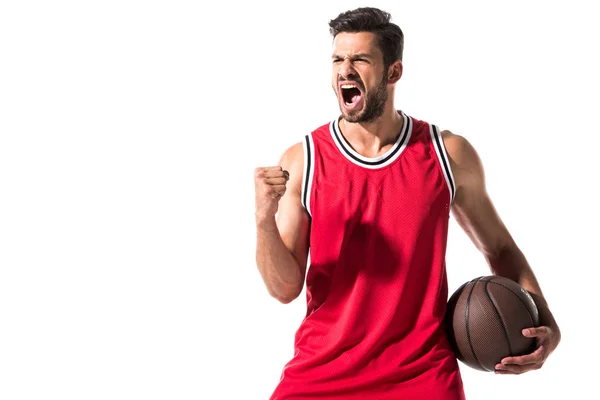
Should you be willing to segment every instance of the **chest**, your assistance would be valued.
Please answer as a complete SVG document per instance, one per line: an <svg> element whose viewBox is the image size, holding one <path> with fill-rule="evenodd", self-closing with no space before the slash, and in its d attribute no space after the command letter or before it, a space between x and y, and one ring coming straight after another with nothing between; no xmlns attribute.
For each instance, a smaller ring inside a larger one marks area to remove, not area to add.
<svg viewBox="0 0 600 400"><path fill-rule="evenodd" d="M392 223L405 223L409 220L420 220L427 218L430 214L448 210L449 197L443 178L435 161L426 159L414 160L408 154L393 164L381 170L370 170L348 163L319 160L313 183L313 218L326 223L335 221L341 222L355 218L366 223L371 223L376 221Z"/></svg>

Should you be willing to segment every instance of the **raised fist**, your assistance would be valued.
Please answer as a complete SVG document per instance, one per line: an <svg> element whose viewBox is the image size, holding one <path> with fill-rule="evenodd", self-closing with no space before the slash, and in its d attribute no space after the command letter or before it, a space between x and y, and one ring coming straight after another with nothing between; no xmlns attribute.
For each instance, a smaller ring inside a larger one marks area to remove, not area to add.
<svg viewBox="0 0 600 400"><path fill-rule="evenodd" d="M256 209L256 214L257 218L267 218L273 216L277 213L279 199L286 193L286 184L289 179L289 173L280 166L274 166L272 167L260 167L255 169L255 187Z"/></svg>

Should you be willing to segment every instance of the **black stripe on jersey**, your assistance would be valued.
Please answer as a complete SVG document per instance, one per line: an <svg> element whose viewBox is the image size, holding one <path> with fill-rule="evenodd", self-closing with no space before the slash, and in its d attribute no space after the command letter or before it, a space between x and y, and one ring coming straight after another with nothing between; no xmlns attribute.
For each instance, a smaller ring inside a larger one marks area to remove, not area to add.
<svg viewBox="0 0 600 400"><path fill-rule="evenodd" d="M307 202L309 201L308 194L308 189L311 172L312 165L311 164L311 150L310 141L308 135L305 136L306 145L306 149L307 153L305 158L306 158L305 175L304 190L304 194L302 200L302 204L308 211Z"/></svg>
<svg viewBox="0 0 600 400"><path fill-rule="evenodd" d="M448 161L445 156L444 148L443 147L443 143L440 143L441 135L435 125L432 126L434 133L435 145L437 146L440 157L442 161L443 167L448 178L449 183L451 188L451 195L452 199L454 198L455 188L454 184L450 170Z"/></svg>
<svg viewBox="0 0 600 400"><path fill-rule="evenodd" d="M340 146L348 156L357 162L367 165L371 165L371 166L383 164L393 157L404 145L409 131L409 127L412 123L411 118L407 116L405 120L407 123L404 124L401 134L402 137L397 146L392 153L383 159L378 161L365 161L357 157L348 150L348 147L351 147L344 137L340 134L336 128L337 123L332 124L333 126L334 135Z"/></svg>

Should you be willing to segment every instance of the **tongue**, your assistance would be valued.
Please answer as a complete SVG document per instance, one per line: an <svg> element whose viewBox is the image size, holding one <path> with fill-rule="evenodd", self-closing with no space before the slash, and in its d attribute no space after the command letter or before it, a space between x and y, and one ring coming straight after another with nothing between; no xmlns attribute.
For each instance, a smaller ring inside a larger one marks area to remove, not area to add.
<svg viewBox="0 0 600 400"><path fill-rule="evenodd" d="M356 103L360 98L360 94L358 94L353 96L352 95L351 102L352 103Z"/></svg>

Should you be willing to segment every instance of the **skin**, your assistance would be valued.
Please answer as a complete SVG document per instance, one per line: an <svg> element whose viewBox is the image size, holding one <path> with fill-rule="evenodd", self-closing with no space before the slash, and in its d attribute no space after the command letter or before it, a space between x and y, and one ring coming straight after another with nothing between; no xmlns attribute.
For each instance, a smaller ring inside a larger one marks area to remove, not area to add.
<svg viewBox="0 0 600 400"><path fill-rule="evenodd" d="M451 212L458 223L485 258L493 274L514 280L531 294L540 312L540 326L523 330L524 336L536 338L538 347L533 353L518 357L506 357L496 367L496 374L517 374L541 368L547 358L559 344L561 337L560 330L549 309L534 273L497 212L487 192L483 165L475 149L464 137L446 130L441 132L456 183L456 193ZM256 260L259 271L270 294L283 303L289 303L299 296L302 290L306 273L309 242L309 216L300 202L304 159L302 144L297 143L285 151L278 166L256 168L255 175L257 241ZM361 82L366 105L368 95L382 80L382 74L388 74L387 90L388 94L382 115L375 120L353 123L341 119L340 126L351 146L359 153L368 157L376 157L386 152L395 141L403 122L393 105L395 85L402 75L402 63L398 60L386 69L383 63L383 56L371 32L339 33L334 40L332 62L332 85L340 103L342 116L349 114L343 109L338 87L340 79Z"/></svg>

